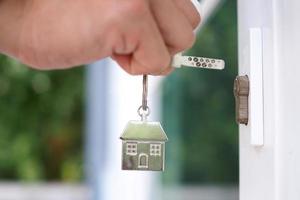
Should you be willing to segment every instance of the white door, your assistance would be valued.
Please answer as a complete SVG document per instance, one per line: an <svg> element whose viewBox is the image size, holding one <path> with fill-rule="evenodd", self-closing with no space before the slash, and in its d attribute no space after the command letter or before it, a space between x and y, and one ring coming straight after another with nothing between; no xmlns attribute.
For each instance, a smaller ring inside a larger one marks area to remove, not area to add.
<svg viewBox="0 0 300 200"><path fill-rule="evenodd" d="M239 75L248 75L250 78L250 117L248 126L240 125L240 200L300 200L300 147L299 143L300 139L300 128L299 124L300 116L300 68L299 64L300 50L300 1L296 0L239 0L238 8L239 26Z"/></svg>

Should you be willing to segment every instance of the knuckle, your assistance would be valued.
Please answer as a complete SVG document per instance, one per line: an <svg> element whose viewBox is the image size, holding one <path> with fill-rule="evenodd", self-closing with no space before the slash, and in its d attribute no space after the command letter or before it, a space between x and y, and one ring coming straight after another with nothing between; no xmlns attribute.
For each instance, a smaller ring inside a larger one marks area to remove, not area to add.
<svg viewBox="0 0 300 200"><path fill-rule="evenodd" d="M152 74L160 74L166 69L170 66L171 60L170 56L163 57L159 59L158 58L156 62L152 64L152 68L148 71Z"/></svg>
<svg viewBox="0 0 300 200"><path fill-rule="evenodd" d="M128 72L129 74L134 76L141 75L143 74L137 71L131 70Z"/></svg>
<svg viewBox="0 0 300 200"><path fill-rule="evenodd" d="M170 65L169 67L162 71L160 75L167 75L174 71L174 67L173 69Z"/></svg>
<svg viewBox="0 0 300 200"><path fill-rule="evenodd" d="M130 67L128 68L123 68L127 73L134 76L139 75L143 74L142 73L142 72L134 67Z"/></svg>
<svg viewBox="0 0 300 200"><path fill-rule="evenodd" d="M40 51L37 49L26 48L21 51L19 51L18 58L20 61L21 62L31 68L39 70L48 70L52 69L65 68L65 63L62 63L61 60L56 57L54 57L46 56L45 52Z"/></svg>
<svg viewBox="0 0 300 200"><path fill-rule="evenodd" d="M125 71L131 75L140 75L144 74L159 75L163 73L170 65L170 58L166 57L162 57L151 60L147 60L147 62L142 64L143 63L136 63L131 66L127 68L125 68Z"/></svg>
<svg viewBox="0 0 300 200"><path fill-rule="evenodd" d="M192 24L193 28L195 28L199 25L201 21L201 17L199 13L197 11L195 15L193 15L192 20Z"/></svg>
<svg viewBox="0 0 300 200"><path fill-rule="evenodd" d="M38 69L43 68L36 58L37 57L33 55L37 54L35 53L31 50L29 49L25 49L25 48L23 49L18 52L18 56L17 56L20 61L26 65L27 65L32 68Z"/></svg>
<svg viewBox="0 0 300 200"><path fill-rule="evenodd" d="M194 33L192 31L191 33L186 35L186 37L179 41L175 48L173 49L177 52L175 53L180 52L192 47L195 41L196 37Z"/></svg>
<svg viewBox="0 0 300 200"><path fill-rule="evenodd" d="M35 38L34 38L32 33L27 35L25 36L27 37L23 37L20 39L19 48L17 52L16 57L23 63L29 67L34 68L32 69L37 69L41 70L49 68L45 62L46 59L45 58L44 54L41 49L43 49L40 47L39 49L36 44L40 44L41 46L41 42Z"/></svg>
<svg viewBox="0 0 300 200"><path fill-rule="evenodd" d="M196 39L196 36L192 31L190 35L187 39L187 48L191 48L194 44Z"/></svg>
<svg viewBox="0 0 300 200"><path fill-rule="evenodd" d="M135 17L139 16L140 17L144 16L147 12L147 6L145 2L146 1L136 0L131 0L133 1L129 1L124 4L123 11L127 15L133 16Z"/></svg>

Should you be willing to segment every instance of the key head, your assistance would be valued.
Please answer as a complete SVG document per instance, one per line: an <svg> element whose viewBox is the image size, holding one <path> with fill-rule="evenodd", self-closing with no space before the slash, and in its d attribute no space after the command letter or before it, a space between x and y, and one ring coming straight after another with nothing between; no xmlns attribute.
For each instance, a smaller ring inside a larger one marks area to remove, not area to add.
<svg viewBox="0 0 300 200"><path fill-rule="evenodd" d="M178 53L180 54L176 54L173 58L171 65L176 68L185 67L203 68L207 69L222 70L225 68L225 64L224 60L219 59L202 57L188 56L183 56L182 53Z"/></svg>

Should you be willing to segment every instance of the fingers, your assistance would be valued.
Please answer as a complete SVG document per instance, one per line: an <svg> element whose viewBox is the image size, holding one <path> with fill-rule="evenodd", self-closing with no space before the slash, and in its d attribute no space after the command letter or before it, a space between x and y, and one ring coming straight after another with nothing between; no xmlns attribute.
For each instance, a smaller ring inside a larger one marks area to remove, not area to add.
<svg viewBox="0 0 300 200"><path fill-rule="evenodd" d="M173 0L173 1L177 7L186 17L189 21L193 28L194 29L198 26L201 20L201 17L199 13L192 2L190 1L192 0Z"/></svg>
<svg viewBox="0 0 300 200"><path fill-rule="evenodd" d="M131 74L136 75L142 74L163 75L169 74L173 70L170 65L171 56L192 46L195 40L195 36L193 31L200 21L200 17L190 0L149 0L149 9L145 9L149 11L138 16L131 11L132 18L130 19L122 20L122 34L117 38L121 38L113 50L112 58L120 64L124 70Z"/></svg>
<svg viewBox="0 0 300 200"><path fill-rule="evenodd" d="M123 26L131 26L131 28L126 28L126 31L123 36L124 46L129 46L129 44L136 43L135 47L134 47L132 52L127 51L123 54L118 50L114 50L113 58L121 65L123 69L129 73L134 75L143 74L147 74L158 75L162 73L163 69L166 69L169 65L171 60L170 55L154 19L151 15L150 10L148 14L143 15L144 19L131 20L128 24ZM131 35L135 35L134 39ZM136 38L137 42L133 42Z"/></svg>
<svg viewBox="0 0 300 200"><path fill-rule="evenodd" d="M155 19L161 33L166 45L168 46L169 50L172 55L179 52L184 50L192 46L194 42L195 38L193 31L193 27L187 18L177 6L173 2L173 0L150 0L150 6Z"/></svg>
<svg viewBox="0 0 300 200"><path fill-rule="evenodd" d="M168 67L162 71L161 72L159 75L167 75L174 71L174 68L170 66Z"/></svg>

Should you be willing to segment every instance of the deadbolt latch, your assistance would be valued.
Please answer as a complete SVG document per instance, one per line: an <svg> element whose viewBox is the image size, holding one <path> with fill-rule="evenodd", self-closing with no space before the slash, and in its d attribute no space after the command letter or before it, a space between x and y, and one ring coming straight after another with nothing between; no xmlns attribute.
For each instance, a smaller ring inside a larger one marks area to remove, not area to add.
<svg viewBox="0 0 300 200"><path fill-rule="evenodd" d="M234 93L236 104L236 121L238 124L242 124L246 125L248 124L249 108L249 104L248 100L249 96L249 79L247 75L243 76L237 76L234 82Z"/></svg>

